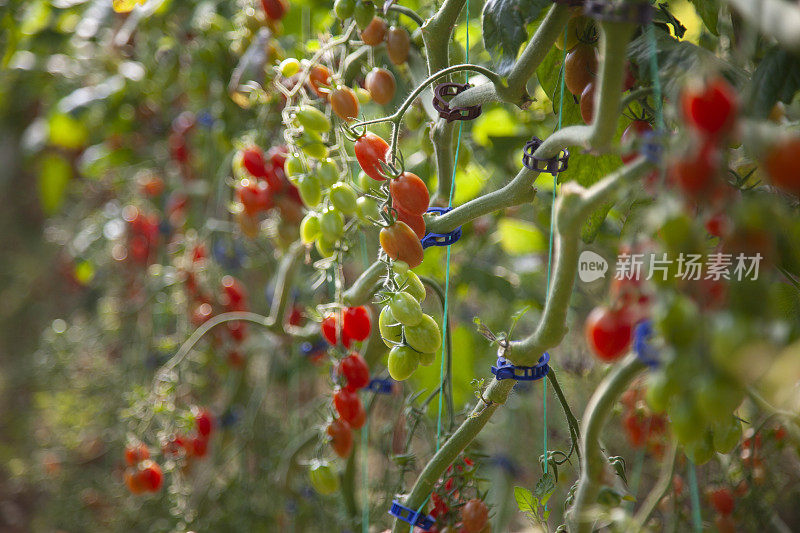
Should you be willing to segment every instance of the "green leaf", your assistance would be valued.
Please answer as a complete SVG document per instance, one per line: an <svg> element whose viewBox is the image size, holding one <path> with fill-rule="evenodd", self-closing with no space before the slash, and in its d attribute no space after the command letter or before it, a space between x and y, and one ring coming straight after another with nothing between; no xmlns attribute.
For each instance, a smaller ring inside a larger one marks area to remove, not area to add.
<svg viewBox="0 0 800 533"><path fill-rule="evenodd" d="M661 26L654 29L657 54L656 58L659 68L662 90L666 96L676 96L679 92L687 73L696 72L701 73L710 71L724 73L735 85L742 86L748 77L742 70L719 58L712 52L686 41L680 41L671 36ZM640 71L644 73L650 73L650 64L652 57L652 44L649 32L643 32L640 36L633 40L628 47L629 58L640 67Z"/></svg>
<svg viewBox="0 0 800 533"><path fill-rule="evenodd" d="M69 162L62 156L55 154L48 154L42 157L39 175L38 184L41 207L46 215L51 215L56 213L60 208L63 203L67 185L72 176L72 168Z"/></svg>
<svg viewBox="0 0 800 533"><path fill-rule="evenodd" d="M535 513L535 506L538 504L534 500L532 493L529 489L517 486L514 486L514 496L520 511L525 512Z"/></svg>
<svg viewBox="0 0 800 533"><path fill-rule="evenodd" d="M753 115L759 118L766 118L778 100L788 104L800 88L800 58L776 46L767 53L753 74L751 85L751 94L753 95L751 103Z"/></svg>
<svg viewBox="0 0 800 533"><path fill-rule="evenodd" d="M541 14L543 9L552 5L552 0L488 0L484 6L482 14L483 35L485 48L497 59L499 74L506 75L515 61L520 47L528 38L526 26L537 19Z"/></svg>
<svg viewBox="0 0 800 533"><path fill-rule="evenodd" d="M517 219L504 218L499 220L496 236L499 240L501 246L505 252L511 255L522 255L530 253L541 252L546 250L548 244L547 240L540 230L531 223Z"/></svg>
<svg viewBox="0 0 800 533"><path fill-rule="evenodd" d="M554 492L556 487L556 483L554 474L548 470L539 480L534 488L533 495L540 500L541 505L545 505Z"/></svg>
<svg viewBox="0 0 800 533"><path fill-rule="evenodd" d="M507 137L516 135L518 122L507 109L500 107L496 107L481 114L475 121L472 128L471 135L474 142L481 146L488 147L492 146L491 137Z"/></svg>
<svg viewBox="0 0 800 533"><path fill-rule="evenodd" d="M718 22L719 6L718 0L690 0L701 19L710 32L718 36L719 34L717 26Z"/></svg>

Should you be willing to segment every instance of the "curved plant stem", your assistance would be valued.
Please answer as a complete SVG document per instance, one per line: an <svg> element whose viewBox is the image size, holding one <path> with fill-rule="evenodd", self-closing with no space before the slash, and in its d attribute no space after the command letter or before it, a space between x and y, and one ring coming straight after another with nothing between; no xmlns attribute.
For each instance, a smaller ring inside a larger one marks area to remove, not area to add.
<svg viewBox="0 0 800 533"><path fill-rule="evenodd" d="M423 18L418 15L415 11L407 7L403 6L393 3L388 7L387 11L393 11L404 15L411 19L419 26L423 26L425 22Z"/></svg>
<svg viewBox="0 0 800 533"><path fill-rule="evenodd" d="M634 517L635 526L634 530L638 531L643 530L650 516L669 489L672 483L676 455L678 445L676 440L672 437L668 450L663 458L658 478L651 491L644 501L641 507L636 513Z"/></svg>
<svg viewBox="0 0 800 533"><path fill-rule="evenodd" d="M630 354L618 364L596 389L587 406L582 427L583 436L582 443L581 471L576 490L574 503L566 515L568 530L580 532L591 532L593 520L589 515L588 510L596 501L608 463L602 451L600 443L601 432L618 398L636 377L647 367L638 360L634 354Z"/></svg>
<svg viewBox="0 0 800 533"><path fill-rule="evenodd" d="M386 272L386 264L378 260L371 264L342 295L342 301L345 306L357 306L365 304L371 298L378 288L380 280Z"/></svg>

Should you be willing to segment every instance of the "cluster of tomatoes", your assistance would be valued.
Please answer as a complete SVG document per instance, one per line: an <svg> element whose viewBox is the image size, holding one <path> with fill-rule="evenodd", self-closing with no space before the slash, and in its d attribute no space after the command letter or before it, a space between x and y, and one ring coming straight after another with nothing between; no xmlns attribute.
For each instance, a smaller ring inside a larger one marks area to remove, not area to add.
<svg viewBox="0 0 800 533"><path fill-rule="evenodd" d="M436 522L430 532L441 533L456 531L463 533L488 533L492 530L489 521L489 508L482 498L478 497L469 498L466 494L474 492L476 466L474 461L466 456L461 456L448 467L445 478L438 482L431 495L429 506L429 515L434 518ZM422 531L416 527L415 532Z"/></svg>
<svg viewBox="0 0 800 533"><path fill-rule="evenodd" d="M236 193L237 203L234 209L237 215L237 220L242 233L251 239L259 235L259 216L275 208L279 211L281 225L294 228L302 216L300 194L296 187L287 180L284 169L287 155L284 147L279 146L273 147L265 154L259 146L251 145L239 152L233 162L234 175L239 177L236 184Z"/></svg>
<svg viewBox="0 0 800 533"><path fill-rule="evenodd" d="M146 214L132 204L123 209L122 216L128 226L126 252L129 259L134 263L140 265L147 265L155 259L155 254L159 241L159 236L160 230L158 217L154 214Z"/></svg>
<svg viewBox="0 0 800 533"><path fill-rule="evenodd" d="M633 386L622 395L621 402L623 406L622 421L624 430L628 440L632 447L637 448L647 447L654 455L661 456L664 450L664 437L667 427L666 417L662 414L655 414L649 409L644 401L644 389L639 386Z"/></svg>
<svg viewBox="0 0 800 533"><path fill-rule="evenodd" d="M162 448L163 452L166 457L178 457L182 455L188 461L205 457L208 453L210 440L216 425L214 417L209 410L202 408L198 409L194 408L194 432L187 435L177 433L173 435L163 444Z"/></svg>
<svg viewBox="0 0 800 533"><path fill-rule="evenodd" d="M125 461L127 465L124 474L124 481L129 490L133 494L140 494L146 492L157 492L161 487L163 483L163 475L161 467L157 463L150 459L150 453L148 447L142 443L135 443L127 446L124 453Z"/></svg>
<svg viewBox="0 0 800 533"><path fill-rule="evenodd" d="M342 359L338 364L337 377L345 382L341 385L336 387L333 393L333 404L337 415L353 429L360 429L366 421L366 412L357 391L369 385L370 378L369 369L365 360L357 353L353 352Z"/></svg>
<svg viewBox="0 0 800 533"><path fill-rule="evenodd" d="M599 70L598 50L596 45L597 37L597 31L591 18L580 14L580 8L573 13L569 20L565 31L556 42L557 48L567 51L564 67L564 82L567 89L579 102L581 117L586 125L593 123L594 115L595 95ZM623 91L629 90L634 86L635 80L628 68Z"/></svg>
<svg viewBox="0 0 800 533"><path fill-rule="evenodd" d="M404 263L397 261L392 264L391 282L386 290L382 292L384 306L379 315L379 328L382 340L391 349L388 358L388 369L392 378L398 381L406 380L413 374L420 364L426 366L432 364L442 344L442 335L438 324L431 316L423 312L421 305L426 296L426 291L419 277Z"/></svg>

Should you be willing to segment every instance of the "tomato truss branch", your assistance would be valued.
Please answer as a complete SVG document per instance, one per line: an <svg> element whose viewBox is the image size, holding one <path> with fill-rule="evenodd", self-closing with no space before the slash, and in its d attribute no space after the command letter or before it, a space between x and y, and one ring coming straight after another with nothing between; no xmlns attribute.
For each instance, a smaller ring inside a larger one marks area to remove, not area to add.
<svg viewBox="0 0 800 533"><path fill-rule="evenodd" d="M635 531L642 531L649 518L659 503L672 485L673 474L678 445L677 440L673 437L670 442L669 448L662 460L661 468L656 482L641 507L636 513L634 517Z"/></svg>
<svg viewBox="0 0 800 533"><path fill-rule="evenodd" d="M619 396L627 389L630 384L646 367L634 354L629 354L624 360L617 364L610 374L600 384L591 398L585 412L582 430L583 434L580 475L575 493L574 503L565 516L569 531L576 531L580 533L591 532L594 520L589 514L589 508L596 502L608 464L608 460L603 453L600 442L602 429L610 415Z"/></svg>

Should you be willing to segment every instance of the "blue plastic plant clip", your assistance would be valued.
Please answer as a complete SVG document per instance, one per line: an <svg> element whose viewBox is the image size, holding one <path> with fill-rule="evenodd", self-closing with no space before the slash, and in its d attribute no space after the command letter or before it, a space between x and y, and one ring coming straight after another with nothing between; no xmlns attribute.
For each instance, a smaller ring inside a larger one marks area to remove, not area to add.
<svg viewBox="0 0 800 533"><path fill-rule="evenodd" d="M661 162L664 150L661 141L663 136L660 132L654 131L643 133L642 140L642 144L640 148L640 153L650 162L654 164L658 164Z"/></svg>
<svg viewBox="0 0 800 533"><path fill-rule="evenodd" d="M440 234L436 233L427 233L421 240L421 242L423 249L433 246L448 246L458 241L462 234L462 229L460 225L459 227L449 233ZM449 207L430 207L427 211L427 213L445 214L453 209Z"/></svg>
<svg viewBox="0 0 800 533"><path fill-rule="evenodd" d="M328 345L324 339L320 339L314 343L306 341L301 344L301 350L304 355L309 356L313 355L317 353L326 349Z"/></svg>
<svg viewBox="0 0 800 533"><path fill-rule="evenodd" d="M434 526L435 522L434 518L430 516L406 507L402 505L395 499L390 506L389 514L403 521L419 528L425 531L427 531Z"/></svg>
<svg viewBox="0 0 800 533"><path fill-rule="evenodd" d="M395 381L390 378L373 378L369 383L366 389L376 394L383 394L387 395L392 393Z"/></svg>
<svg viewBox="0 0 800 533"><path fill-rule="evenodd" d="M653 333L653 328L650 320L641 321L635 328L634 335L634 351L638 359L652 369L657 368L660 364L656 351L648 342Z"/></svg>
<svg viewBox="0 0 800 533"><path fill-rule="evenodd" d="M497 380L512 379L519 381L533 381L540 380L548 374L549 370L549 355L546 351L540 358L536 366L517 366L510 363L503 356L498 356L496 366L491 366L491 372L495 375Z"/></svg>

